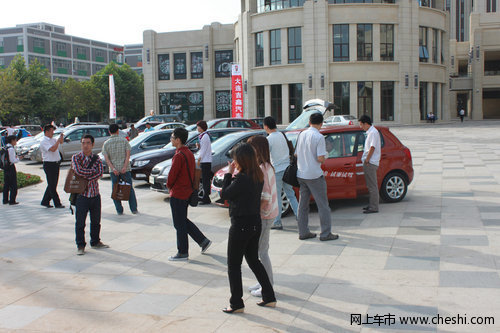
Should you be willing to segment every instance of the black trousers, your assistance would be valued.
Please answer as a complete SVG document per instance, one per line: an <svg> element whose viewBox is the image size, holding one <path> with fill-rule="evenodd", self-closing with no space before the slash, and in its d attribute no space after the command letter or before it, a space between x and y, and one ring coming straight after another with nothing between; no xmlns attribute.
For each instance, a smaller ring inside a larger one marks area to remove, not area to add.
<svg viewBox="0 0 500 333"><path fill-rule="evenodd" d="M57 192L57 188L59 176L59 162L43 162L43 169L46 175L47 183L47 187L41 202L42 205L49 205L52 199L55 206L60 206L61 202Z"/></svg>
<svg viewBox="0 0 500 333"><path fill-rule="evenodd" d="M17 192L18 188L17 183L17 174L15 165L12 164L4 170L4 177L3 200L4 204L10 203L14 203L16 200ZM10 195L10 201L9 198L9 193Z"/></svg>
<svg viewBox="0 0 500 333"><path fill-rule="evenodd" d="M202 201L206 203L207 203L211 202L210 198L211 186L212 173L211 168L211 163L201 163L201 167L202 175L201 174L202 180L202 184L204 192L204 195Z"/></svg>
<svg viewBox="0 0 500 333"><path fill-rule="evenodd" d="M178 253L183 254L188 254L189 245L188 238L188 234L194 240L201 246L202 242L207 238L199 229L196 225L187 218L188 204L187 200L178 199L171 196L170 201L171 210L172 214L173 224L176 230L177 239L177 243Z"/></svg>
<svg viewBox="0 0 500 333"><path fill-rule="evenodd" d="M232 223L229 232L227 259L228 263L228 274L231 294L230 305L233 308L239 308L245 306L242 299L243 295L241 268L243 256L262 288L262 295L263 301L268 302L275 301L275 294L265 269L258 257L258 247L261 230L261 225L253 226L239 226Z"/></svg>
<svg viewBox="0 0 500 333"><path fill-rule="evenodd" d="M100 195L89 198L82 195L78 195L76 201L76 219L75 230L77 247L86 247L85 236L86 217L90 211L90 242L91 246L100 242L100 232L101 224L100 226L101 214L101 199Z"/></svg>

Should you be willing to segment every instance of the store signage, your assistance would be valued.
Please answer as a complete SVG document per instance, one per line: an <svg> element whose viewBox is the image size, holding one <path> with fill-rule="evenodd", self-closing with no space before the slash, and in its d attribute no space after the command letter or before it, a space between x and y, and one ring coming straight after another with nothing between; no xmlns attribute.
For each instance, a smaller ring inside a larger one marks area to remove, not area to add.
<svg viewBox="0 0 500 333"><path fill-rule="evenodd" d="M231 116L235 118L243 118L243 85L242 80L241 67L237 64L233 64L232 67L232 112Z"/></svg>

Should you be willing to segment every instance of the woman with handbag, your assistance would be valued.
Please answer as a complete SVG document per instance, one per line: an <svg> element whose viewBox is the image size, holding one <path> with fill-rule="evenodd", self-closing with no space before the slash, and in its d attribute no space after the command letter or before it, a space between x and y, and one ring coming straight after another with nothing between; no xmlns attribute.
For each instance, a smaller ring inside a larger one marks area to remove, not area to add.
<svg viewBox="0 0 500 333"><path fill-rule="evenodd" d="M172 164L167 181L167 187L170 193L170 201L173 223L176 230L178 253L169 257L169 261L184 261L188 260L188 235L196 241L201 248L201 252L204 253L212 243L187 216L189 200L193 193L193 182L195 171L195 160L192 152L185 146L188 136L188 131L183 128L175 128L170 139L173 146L177 148L176 152L172 160Z"/></svg>
<svg viewBox="0 0 500 333"><path fill-rule="evenodd" d="M265 269L258 257L259 240L261 231L260 203L264 180L264 176L258 164L255 151L250 144L242 143L233 149L233 162L229 164L229 169L224 178L221 194L221 199L229 201L229 213L231 220L231 225L229 232L227 255L229 281L231 293L230 306L221 311L228 313L241 313L244 309L241 269L243 256L262 287L262 302L256 304L260 306L276 307L276 300L273 288ZM238 173L233 179L233 172L238 169Z"/></svg>
<svg viewBox="0 0 500 333"><path fill-rule="evenodd" d="M253 136L247 142L252 145L256 152L258 162L263 173L264 182L263 189L261 196L260 211L262 226L259 242L258 251L259 258L266 270L271 284L274 284L273 277L272 267L268 251L269 247L270 231L275 219L279 215L278 205L278 201L275 171L271 163L269 145L268 140L262 136ZM262 289L259 283L249 288L253 296L258 297L262 297Z"/></svg>

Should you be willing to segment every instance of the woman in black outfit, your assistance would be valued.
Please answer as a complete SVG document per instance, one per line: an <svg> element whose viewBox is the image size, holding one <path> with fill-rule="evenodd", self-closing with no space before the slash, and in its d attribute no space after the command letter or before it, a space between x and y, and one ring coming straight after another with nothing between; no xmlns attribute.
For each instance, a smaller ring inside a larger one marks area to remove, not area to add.
<svg viewBox="0 0 500 333"><path fill-rule="evenodd" d="M227 260L228 260L228 273L231 293L230 306L222 310L229 313L243 312L244 304L242 299L243 293L241 271L241 264L244 255L250 268L255 275L262 288L263 301L256 304L260 306L275 307L276 301L274 291L264 267L258 257L258 247L261 230L260 204L263 185L263 174L257 162L255 151L251 145L243 143L233 149L233 161L224 177L224 181L221 193L221 198L229 201L229 213L231 220L231 225L229 232ZM238 173L233 179L232 175L236 168Z"/></svg>

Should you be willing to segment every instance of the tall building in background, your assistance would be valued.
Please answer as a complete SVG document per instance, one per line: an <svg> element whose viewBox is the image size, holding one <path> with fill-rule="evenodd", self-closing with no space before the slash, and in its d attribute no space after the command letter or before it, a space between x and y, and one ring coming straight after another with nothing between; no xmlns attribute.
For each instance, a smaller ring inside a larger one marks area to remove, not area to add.
<svg viewBox="0 0 500 333"><path fill-rule="evenodd" d="M124 46L67 35L64 27L46 23L35 23L33 24L21 24L14 27L0 29L0 67L4 68L8 66L12 60L17 54L21 54L28 65L36 59L49 71L51 78L65 80L72 78L79 80L89 80L91 75L95 74L109 63L113 61L122 65L124 61Z"/></svg>
<svg viewBox="0 0 500 333"><path fill-rule="evenodd" d="M451 0L450 7L452 29L453 37L450 41L450 112L452 117L456 117L460 109L464 109L467 117L474 120L500 118L500 15L499 0L484 0L480 1L464 0Z"/></svg>
<svg viewBox="0 0 500 333"><path fill-rule="evenodd" d="M134 71L140 75L142 74L142 63L143 51L142 44L126 44L124 47L124 53L125 63L129 65Z"/></svg>

